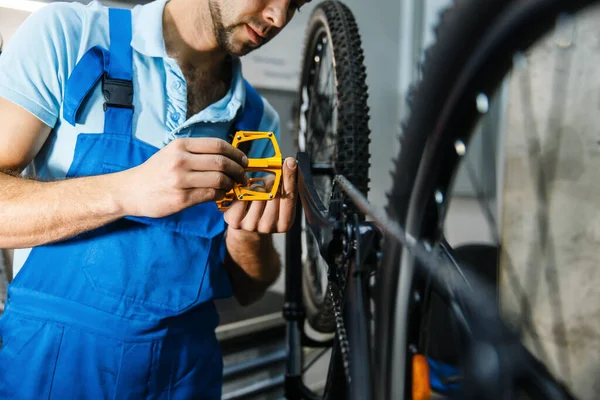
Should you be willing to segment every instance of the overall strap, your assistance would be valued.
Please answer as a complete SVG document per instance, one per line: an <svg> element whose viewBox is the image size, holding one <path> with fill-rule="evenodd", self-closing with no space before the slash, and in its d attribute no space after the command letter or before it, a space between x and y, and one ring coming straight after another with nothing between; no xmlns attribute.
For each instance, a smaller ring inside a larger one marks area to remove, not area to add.
<svg viewBox="0 0 600 400"><path fill-rule="evenodd" d="M260 123L261 122L264 110L264 103L259 93L244 79L245 91L245 102L241 113L237 118L235 122L233 131L230 134L230 142L233 142L233 137L236 131L258 131ZM244 153L248 154L251 148L252 142L241 143L240 148Z"/></svg>
<svg viewBox="0 0 600 400"><path fill-rule="evenodd" d="M133 100L132 63L132 50L131 46L132 32L131 14L130 10L111 8L109 12L110 46L110 59L109 68L103 79L103 85L102 89L106 100L104 104L105 116L104 132L132 135Z"/></svg>
<svg viewBox="0 0 600 400"><path fill-rule="evenodd" d="M77 112L85 99L96 85L102 78L102 90L106 101L104 102L105 120L104 132L128 135L132 134L133 99L132 66L132 50L130 44L132 36L131 21L131 14L129 10L110 8L109 13L110 45L109 51L99 46L94 47L88 50L74 68L67 81L63 105L63 118L72 125L76 124Z"/></svg>
<svg viewBox="0 0 600 400"><path fill-rule="evenodd" d="M236 130L257 131L259 126L262 119L264 108L264 103L259 93L244 79L245 91L245 102L242 113L237 119L235 124Z"/></svg>

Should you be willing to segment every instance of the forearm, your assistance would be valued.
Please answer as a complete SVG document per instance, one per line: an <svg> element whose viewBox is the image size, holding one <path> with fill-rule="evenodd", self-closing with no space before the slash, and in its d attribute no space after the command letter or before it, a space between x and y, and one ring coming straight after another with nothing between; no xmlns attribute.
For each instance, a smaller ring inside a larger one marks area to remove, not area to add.
<svg viewBox="0 0 600 400"><path fill-rule="evenodd" d="M119 200L121 183L118 174L113 174L63 180L54 182L43 182L24 179L0 173L0 212L2 223L0 227L0 248L14 248L33 247L71 237L106 224L124 216Z"/></svg>
<svg viewBox="0 0 600 400"><path fill-rule="evenodd" d="M274 247L271 235L261 234L240 230L236 230L229 227L227 231L226 240L227 249L225 263L225 267L229 275L235 296L243 306L259 299L270 285L274 283L281 271L281 259Z"/></svg>

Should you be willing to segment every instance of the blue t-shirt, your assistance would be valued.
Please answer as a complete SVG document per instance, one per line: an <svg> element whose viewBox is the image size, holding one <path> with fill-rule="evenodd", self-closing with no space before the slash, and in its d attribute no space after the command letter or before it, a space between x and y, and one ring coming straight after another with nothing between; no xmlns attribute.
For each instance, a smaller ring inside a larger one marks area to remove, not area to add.
<svg viewBox="0 0 600 400"><path fill-rule="evenodd" d="M95 1L87 6L79 3L54 3L44 7L30 16L11 39L0 57L0 96L24 108L53 129L43 148L33 161L30 169L42 180L64 179L73 160L78 133L102 133L104 125L103 96L100 85L96 86L78 113L78 124L74 127L62 118L62 108L66 82L76 64L89 48L99 45L109 49L108 8ZM140 140L160 148L178 137L218 137L226 140L235 120L245 101L245 90L240 59L234 58L231 87L225 96L202 111L186 120L187 108L187 85L183 74L176 61L167 55L162 30L162 17L166 0L158 0L149 4L133 7L132 12L133 83L135 88L133 126L134 135ZM264 112L258 130L274 132L279 139L279 118L272 106L263 98ZM267 141L255 141L251 149L249 157L264 157L272 155ZM13 268L15 275L27 259L30 249L17 249L15 253Z"/></svg>

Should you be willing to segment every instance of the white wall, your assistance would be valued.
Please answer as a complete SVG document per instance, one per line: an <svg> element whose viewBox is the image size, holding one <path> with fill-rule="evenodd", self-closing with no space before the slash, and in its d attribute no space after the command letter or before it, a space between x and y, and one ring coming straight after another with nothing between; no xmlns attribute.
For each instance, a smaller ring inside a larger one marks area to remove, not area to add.
<svg viewBox="0 0 600 400"><path fill-rule="evenodd" d="M304 5L280 34L265 46L252 52L243 58L244 72L245 78L258 87L275 90L298 91L300 70L306 28L313 10L318 3L317 1Z"/></svg>
<svg viewBox="0 0 600 400"><path fill-rule="evenodd" d="M385 194L391 183L389 175L392 165L391 160L397 152L398 146L398 140L401 96L399 92L400 50L401 3L405 2L389 0L366 1L360 0L346 0L345 2L353 12L356 18L362 38L367 74L367 84L369 88L370 124L372 141L370 146L371 156L371 167L370 171L371 187L369 198L371 202L378 206L382 206L386 203Z"/></svg>
<svg viewBox="0 0 600 400"><path fill-rule="evenodd" d="M3 39L5 44L23 22L31 14L26 11L14 10L6 8L0 7L0 35Z"/></svg>

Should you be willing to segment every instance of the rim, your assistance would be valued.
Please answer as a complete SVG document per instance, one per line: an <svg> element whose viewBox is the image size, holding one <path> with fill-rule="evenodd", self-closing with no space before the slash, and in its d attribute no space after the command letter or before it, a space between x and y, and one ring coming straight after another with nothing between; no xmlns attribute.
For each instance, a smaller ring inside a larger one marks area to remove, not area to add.
<svg viewBox="0 0 600 400"><path fill-rule="evenodd" d="M337 94L334 55L330 35L321 15L320 23L314 28L305 63L303 80L300 90L301 105L299 114L298 147L300 151L306 151L311 157L313 178L320 197L324 205L328 208L331 199L335 172L335 161L337 157ZM320 256L315 238L307 227L304 215L302 212L302 260L305 269L309 270L316 293L318 304L322 303L327 292L328 265Z"/></svg>
<svg viewBox="0 0 600 400"><path fill-rule="evenodd" d="M455 97L447 96L455 101L447 102L441 115L447 117L436 128L436 133L430 133L426 149L430 150L423 154L411 195L406 222L406 232L417 238L435 240L431 243L439 244L443 238L443 229L449 202L446 198L453 186L453 180L462 155L458 149L461 145L467 145L472 135L477 131L473 127L483 113L480 106L482 98L477 94L493 93L511 68L513 54L520 48L527 47L552 29L552 25L559 14L558 8L571 12L575 12L595 1L582 1L570 3L557 1L538 2L527 9L520 3L522 15L518 17L516 34L493 35L494 29L488 30L488 38L492 41L478 52L473 52L454 88ZM394 324L396 335L393 339L393 357L392 366L395 377L403 376L407 379L392 379L391 389L393 394L404 394L410 387L410 338L414 336L413 328L420 338L420 319L411 320L408 324L410 304L414 293L414 280L415 264L413 258L404 251L401 256ZM430 223L433 232L428 231L424 238L422 234L424 211L433 205L439 212L436 223ZM525 29L526 22L537 29L530 28L526 35L518 33L518 29ZM476 102L468 101L471 98L480 100ZM451 149L456 149L453 155Z"/></svg>

